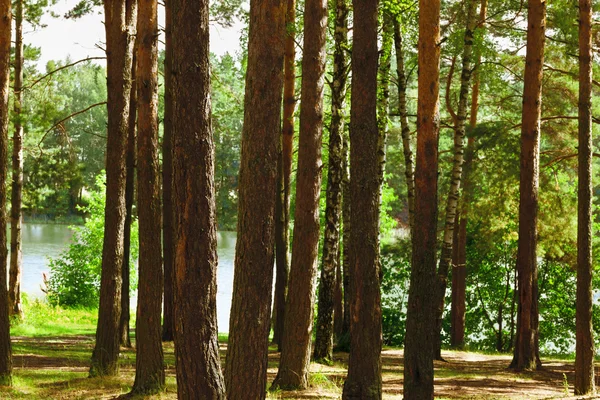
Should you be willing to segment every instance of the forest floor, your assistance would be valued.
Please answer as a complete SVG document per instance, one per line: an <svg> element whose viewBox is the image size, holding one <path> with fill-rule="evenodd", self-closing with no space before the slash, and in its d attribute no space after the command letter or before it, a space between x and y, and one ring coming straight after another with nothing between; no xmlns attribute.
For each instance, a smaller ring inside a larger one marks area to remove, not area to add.
<svg viewBox="0 0 600 400"><path fill-rule="evenodd" d="M134 378L135 352L131 349L123 349L120 376L112 378L88 378L89 357L92 351L94 336L89 334L53 336L13 336L14 366L14 387L0 389L0 399L114 399L130 390ZM511 359L506 355L486 355L478 353L447 351L442 354L448 362L435 362L435 387L436 399L530 399L573 398L567 395L573 392L574 371L573 362L568 360L543 359L544 368L540 371L517 374L506 369ZM337 353L331 366L311 364L311 387L303 392L279 391L269 393L268 399L333 399L340 398L347 365L347 353ZM403 351L398 349L384 349L382 354L384 399L402 399L402 379ZM166 343L165 348L165 360L167 367L167 387L165 392L151 398L156 399L176 399L176 392L173 347L172 343ZM272 347L269 358L269 381L275 377L279 355ZM226 343L221 341L222 361L225 357Z"/></svg>

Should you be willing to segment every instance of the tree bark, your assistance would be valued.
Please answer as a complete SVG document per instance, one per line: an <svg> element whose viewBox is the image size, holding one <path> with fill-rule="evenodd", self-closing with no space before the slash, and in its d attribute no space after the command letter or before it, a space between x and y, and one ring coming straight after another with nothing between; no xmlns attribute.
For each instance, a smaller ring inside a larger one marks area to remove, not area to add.
<svg viewBox="0 0 600 400"><path fill-rule="evenodd" d="M378 174L380 189L380 204L382 199L386 159L386 146L388 131L388 127L390 95L389 87L390 79L392 49L394 42L394 35L393 18L387 11L383 11L383 20L381 38L381 47L379 51L378 78L377 118L379 135L378 151L377 149L379 167Z"/></svg>
<svg viewBox="0 0 600 400"><path fill-rule="evenodd" d="M530 0L528 4L528 24L522 119L520 173L519 236L517 258L518 284L519 299L517 314L517 329L514 356L511 365L516 371L534 369L541 367L538 339L539 334L538 287L537 278L538 274L536 248L537 242L537 222L538 200L541 102L545 32L545 0Z"/></svg>
<svg viewBox="0 0 600 400"><path fill-rule="evenodd" d="M326 0L307 0L305 4L304 23L304 49L302 65L303 80L301 90L300 129L296 194L296 204L293 235L292 258L288 288L281 357L278 373L273 383L273 387L289 388L306 388L308 384L308 377L310 362L315 290L318 255L319 233L319 203L321 184L321 148L323 124L323 98L326 55L327 5Z"/></svg>
<svg viewBox="0 0 600 400"><path fill-rule="evenodd" d="M419 73L417 122L418 132L415 177L415 218L412 239L412 263L407 311L404 359L404 398L422 400L433 399L433 366L435 318L436 306L432 299L435 294L436 274L436 257L438 186L438 146L440 121L439 116L439 99L440 21L440 0L430 1L420 0L418 60Z"/></svg>
<svg viewBox="0 0 600 400"><path fill-rule="evenodd" d="M470 177L473 166L473 161L475 141L474 135L468 138L463 169L463 175L462 179L463 191L460 207L460 215L458 227L458 237L455 243L458 248L456 252L457 256L452 275L451 330L450 335L451 346L455 348L464 348L466 301L466 252L468 215L471 198L472 186ZM477 56L477 60L474 67L473 76L473 85L471 97L470 125L471 129L476 128L479 103L479 92L480 82L478 74L478 69L481 62L481 53L479 52ZM481 0L478 28L483 29L487 15L487 0Z"/></svg>
<svg viewBox="0 0 600 400"><path fill-rule="evenodd" d="M126 174L125 202L126 206L126 212L124 228L124 245L122 274L121 311L120 328L121 346L131 348L130 325L130 264L131 242L131 228L133 217L132 212L134 199L134 195L136 152L137 106L136 71L136 55L137 39L135 44L132 63L132 86L130 94L128 138L127 139Z"/></svg>
<svg viewBox="0 0 600 400"><path fill-rule="evenodd" d="M106 199L99 314L96 335L96 342L91 361L90 376L116 375L118 371L118 360L120 340L121 297L124 236L124 226L126 213L125 200L127 139L128 135L130 90L132 86L131 76L137 5L135 0L114 0L104 2L105 17L107 65L108 123L106 179Z"/></svg>
<svg viewBox="0 0 600 400"><path fill-rule="evenodd" d="M322 254L322 264L319 288L317 321L315 347L313 356L315 360L322 360L328 363L333 359L334 319L334 312L340 249L340 232L342 205L343 155L344 110L345 104L347 74L346 67L346 51L348 31L347 25L348 11L346 0L335 0L334 59L331 94L332 102L329 136L329 157L326 199L324 240Z"/></svg>
<svg viewBox="0 0 600 400"><path fill-rule="evenodd" d="M243 128L238 207L238 222L232 307L230 317L230 331L225 375L228 399L264 399L266 395L269 338L274 259L276 190L278 174L277 167L278 150L280 137L281 97L284 81L283 64L284 60L285 0L252 0L250 7L250 24Z"/></svg>
<svg viewBox="0 0 600 400"><path fill-rule="evenodd" d="M584 395L595 392L594 367L594 348L592 315L593 307L593 288L592 284L593 270L592 244L593 240L593 224L592 203L593 195L592 176L593 169L592 156L593 152L592 133L592 0L579 0L579 143L578 152L579 156L578 179L578 238L577 242L578 256L577 280L576 324L575 395Z"/></svg>
<svg viewBox="0 0 600 400"><path fill-rule="evenodd" d="M410 128L408 120L407 99L407 78L405 72L403 50L403 41L399 19L396 17L393 22L394 24L394 36L397 66L398 86L398 110L400 117L402 142L404 159L405 173L405 178L407 186L407 198L409 218L409 225L411 236L414 229L414 202L415 190L414 173L413 154L411 149Z"/></svg>
<svg viewBox="0 0 600 400"><path fill-rule="evenodd" d="M343 145L342 168L343 172L342 185L342 251L342 277L343 299L343 307L344 313L343 318L342 331L338 341L338 345L341 350L349 351L350 341L350 260L349 256L351 224L350 215L351 210L350 179L350 174L348 162L349 156L349 139L347 131L343 135Z"/></svg>
<svg viewBox="0 0 600 400"><path fill-rule="evenodd" d="M273 342L277 344L279 352L281 347L283 333L286 297L287 293L290 259L289 261L289 233L290 211L291 178L293 155L294 116L296 104L295 83L296 78L295 73L296 51L295 46L296 30L296 0L286 0L284 55L283 111L283 123L281 139L280 164L278 168L278 190L275 233L276 241L276 276L274 306L274 325Z"/></svg>
<svg viewBox="0 0 600 400"><path fill-rule="evenodd" d="M175 348L176 353L178 397L186 399L225 399L225 387L220 365L216 308L217 246L216 213L214 179L214 145L212 136L210 94L209 23L209 2L205 0L174 0L172 4L172 26L179 27L172 32L173 60L172 94L173 98L173 199L175 235Z"/></svg>
<svg viewBox="0 0 600 400"><path fill-rule="evenodd" d="M164 286L163 324L162 341L172 341L174 336L174 253L173 192L172 188L173 176L173 148L172 125L172 51L172 0L165 0L165 49L164 72L164 107L162 163L163 229Z"/></svg>
<svg viewBox="0 0 600 400"><path fill-rule="evenodd" d="M459 103L457 111L456 125L454 129L454 153L449 192L447 197L445 222L442 246L437 278L436 314L435 343L435 358L441 361L441 332L449 268L452 263L452 254L454 238L454 230L460 194L459 192L463 173L464 147L468 106L468 97L471 80L471 59L474 36L476 4L475 0L466 1L466 23L462 61L461 82L459 96Z"/></svg>
<svg viewBox="0 0 600 400"><path fill-rule="evenodd" d="M14 83L14 103L13 107L14 117L13 149L12 156L11 235L9 282L9 298L11 315L22 317L23 313L21 298L22 254L22 240L21 235L22 213L23 165L23 129L22 120L23 82L23 0L16 0L15 5L15 32Z"/></svg>
<svg viewBox="0 0 600 400"><path fill-rule="evenodd" d="M10 61L12 16L10 0L2 0L0 4L0 187L5 187L8 180L8 164L9 160L8 149L9 111ZM7 290L0 290L0 385L9 386L12 382L12 356L10 332L10 306ZM0 287L6 288L8 271L7 258L8 254L7 241L7 222L4 212L0 216ZM0 190L0 210L5 210L7 203L6 190Z"/></svg>
<svg viewBox="0 0 600 400"><path fill-rule="evenodd" d="M350 337L351 341L348 368L348 374L343 391L343 399L382 399L381 356L382 336L381 311L379 246L380 162L380 137L377 118L377 89L378 55L377 37L378 23L378 0L353 0L354 13L353 30L351 120L350 124L351 212L352 229L350 233L349 255L350 259Z"/></svg>
<svg viewBox="0 0 600 400"><path fill-rule="evenodd" d="M158 130L158 26L157 1L143 1L139 3L137 33L138 42L136 72L136 85L138 97L138 138L137 142L138 186L139 244L140 242L138 294L136 326L136 374L132 393L141 394L157 393L165 386L165 375L161 335L161 319L164 277L163 273L161 239L161 211Z"/></svg>

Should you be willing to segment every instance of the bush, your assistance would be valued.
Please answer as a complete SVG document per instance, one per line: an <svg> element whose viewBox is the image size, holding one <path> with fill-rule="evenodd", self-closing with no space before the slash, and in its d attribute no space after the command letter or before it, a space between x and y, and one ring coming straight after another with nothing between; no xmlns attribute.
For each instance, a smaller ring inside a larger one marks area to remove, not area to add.
<svg viewBox="0 0 600 400"><path fill-rule="evenodd" d="M382 322L383 340L384 344L390 346L403 346L406 324L406 306L408 298L408 290L410 277L411 245L410 239L404 237L391 244L382 244L381 253L382 273L383 273L381 289Z"/></svg>
<svg viewBox="0 0 600 400"><path fill-rule="evenodd" d="M88 205L80 209L89 217L83 226L73 228L74 232L70 246L57 258L49 258L50 276L47 282L47 292L49 304L73 308L77 307L92 308L98 307L104 227L105 191L105 175L97 177L97 190L89 192ZM135 263L138 253L138 245L137 222L133 221L131 232L131 245L130 266L132 270L131 277L135 276ZM135 282L132 282L132 290L135 286Z"/></svg>

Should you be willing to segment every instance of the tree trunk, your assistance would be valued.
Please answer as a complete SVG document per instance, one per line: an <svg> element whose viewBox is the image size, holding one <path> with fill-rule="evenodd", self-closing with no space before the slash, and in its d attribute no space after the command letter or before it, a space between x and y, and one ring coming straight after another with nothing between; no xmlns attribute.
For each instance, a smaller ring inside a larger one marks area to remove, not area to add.
<svg viewBox="0 0 600 400"><path fill-rule="evenodd" d="M420 0L418 60L419 73L417 123L418 131L415 178L415 218L412 239L412 263L407 311L404 359L404 398L422 400L433 399L433 368L435 319L436 305L431 299L435 294L436 272L437 207L438 176L439 101L440 13L440 0L430 1Z"/></svg>
<svg viewBox="0 0 600 400"><path fill-rule="evenodd" d="M163 129L162 168L163 224L163 247L164 269L164 296L162 341L173 341L174 335L174 254L173 197L172 187L173 177L173 149L172 126L172 20L172 0L165 0L165 49L164 72L164 110Z"/></svg>
<svg viewBox="0 0 600 400"><path fill-rule="evenodd" d="M475 139L472 135L468 140L467 146L465 152L465 156L462 181L463 191L460 208L460 221L458 227L458 238L455 245L458 246L456 263L452 273L451 329L450 336L451 346L455 348L464 348L466 301L466 254L467 232L468 213L471 200L472 186L470 176L473 165ZM477 123L477 118L479 102L479 90L480 82L478 74L478 69L481 62L481 53L479 52L477 56L477 60L474 67L473 76L473 87L471 97L470 126L473 130ZM478 28L483 28L487 14L487 0L481 0Z"/></svg>
<svg viewBox="0 0 600 400"><path fill-rule="evenodd" d="M128 138L127 143L126 170L126 185L125 194L126 212L124 228L124 245L122 275L121 311L120 328L121 346L131 348L130 325L130 270L131 228L133 216L132 213L134 198L134 193L136 153L137 92L136 85L136 66L137 38L135 43L132 64L132 86L130 94Z"/></svg>
<svg viewBox="0 0 600 400"><path fill-rule="evenodd" d="M161 319L164 276L162 262L161 233L161 208L159 162L158 125L158 3L154 1L142 1L139 6L138 13L137 35L138 41L136 75L136 85L138 97L138 138L137 142L138 186L139 241L140 245L138 293L136 326L136 375L132 392L138 394L147 394L158 393L165 386L165 375L161 335Z"/></svg>
<svg viewBox="0 0 600 400"><path fill-rule="evenodd" d="M411 149L410 128L408 120L407 99L407 78L405 72L403 50L403 40L398 18L394 18L394 36L397 66L398 86L398 110L400 117L402 142L404 159L405 173L405 178L407 186L407 196L409 219L409 225L411 236L414 229L414 204L415 188L414 175L413 154Z"/></svg>
<svg viewBox="0 0 600 400"><path fill-rule="evenodd" d="M323 124L323 100L325 65L326 60L327 4L326 0L306 0L304 18L304 51L302 65L303 77L301 91L300 128L296 198L291 265L285 316L281 358L278 373L273 383L273 387L289 388L306 388L308 384L308 377L310 362L316 276L318 256L319 234L319 202L321 186L321 148Z"/></svg>
<svg viewBox="0 0 600 400"><path fill-rule="evenodd" d="M23 313L21 301L22 252L21 224L22 218L23 160L23 127L22 123L23 79L23 0L16 0L15 5L15 35L14 80L14 104L13 108L14 118L13 150L12 159L12 183L11 206L11 231L9 297L11 315L22 317Z"/></svg>
<svg viewBox="0 0 600 400"><path fill-rule="evenodd" d="M239 181L238 224L232 306L230 317L230 331L225 375L228 399L264 399L266 395L269 339L274 257L276 189L278 175L277 164L280 135L281 95L284 83L283 64L284 60L285 0L252 0L250 8L250 32L248 46L248 60L244 109L244 124L242 134L242 148Z"/></svg>
<svg viewBox="0 0 600 400"><path fill-rule="evenodd" d="M393 18L387 11L383 11L383 20L381 38L381 47L379 51L377 107L377 119L379 134L379 141L377 150L379 167L378 174L380 189L380 205L383 191L386 156L386 146L388 131L388 121L390 97L389 85L390 81L391 61L392 49L394 42L394 35Z"/></svg>
<svg viewBox="0 0 600 400"><path fill-rule="evenodd" d="M90 376L116 375L118 371L118 360L120 340L122 273L124 247L124 228L126 212L125 198L126 180L126 160L129 117L129 109L130 91L132 86L131 75L137 5L135 0L115 0L104 2L105 16L107 67L108 125L106 175L107 173L104 239L103 246L99 314L96 335L96 342L91 361Z"/></svg>
<svg viewBox="0 0 600 400"><path fill-rule="evenodd" d="M463 172L464 150L464 142L465 138L469 88L471 80L471 61L473 42L473 36L476 22L475 20L476 4L475 0L467 0L466 5L466 23L462 63L461 81L456 123L454 131L454 154L450 185L446 206L446 213L442 246L437 279L436 315L435 344L435 358L441 361L441 337L442 321L445 304L445 298L449 268L452 262L452 254L455 222L460 195L459 191Z"/></svg>
<svg viewBox="0 0 600 400"><path fill-rule="evenodd" d="M217 234L214 177L214 147L211 122L209 38L209 0L174 0L172 4L172 26L178 27L172 31L172 75L173 117L172 121L173 149L173 199L175 239L174 279L175 307L175 349L178 399L226 399L225 388L220 365L216 306L217 286Z"/></svg>
<svg viewBox="0 0 600 400"><path fill-rule="evenodd" d="M530 0L528 4L528 24L522 119L521 144L519 222L519 234L517 258L518 284L519 298L517 314L517 328L514 355L511 365L516 371L535 369L541 366L539 356L538 337L539 333L538 290L537 276L538 274L536 248L537 242L537 222L538 200L541 102L545 32L545 0Z"/></svg>
<svg viewBox="0 0 600 400"><path fill-rule="evenodd" d="M342 251L343 249L342 266L343 307L344 313L343 320L342 331L337 344L340 350L348 351L350 343L350 260L349 256L351 224L350 215L351 208L350 181L350 174L348 162L349 160L349 139L347 131L343 135L343 150L342 167L343 171L342 186Z"/></svg>
<svg viewBox="0 0 600 400"><path fill-rule="evenodd" d="M579 0L579 142L578 155L579 159L578 182L578 239L577 243L578 255L577 280L576 327L575 395L583 395L595 392L594 369L594 347L592 318L593 304L593 288L592 283L593 267L592 246L593 238L592 189L592 157L593 151L592 136L592 0Z"/></svg>
<svg viewBox="0 0 600 400"><path fill-rule="evenodd" d="M296 0L286 0L284 56L283 111L283 121L280 160L278 183L278 191L275 233L276 237L276 274L274 316L274 325L273 342L277 344L279 352L281 348L284 324L285 307L289 272L289 233L290 211L291 177L293 157L294 116L296 104L295 89L295 65L296 51L295 46Z"/></svg>
<svg viewBox="0 0 600 400"><path fill-rule="evenodd" d="M350 319L351 341L348 368L348 376L343 389L343 399L382 399L381 356L382 336L380 286L379 240L380 165L380 137L377 118L377 84L378 62L377 32L378 28L378 1L354 0L352 71L351 122L350 124L351 212L352 228L350 235L349 255L350 259Z"/></svg>
<svg viewBox="0 0 600 400"><path fill-rule="evenodd" d="M344 114L347 75L346 66L347 27L348 13L346 0L335 0L336 12L334 34L335 45L331 95L332 99L331 120L329 135L329 157L326 199L324 240L322 254L322 264L319 288L317 321L315 347L313 356L315 360L322 360L328 363L332 361L333 353L334 311L340 248L340 230L342 206L343 150Z"/></svg>
<svg viewBox="0 0 600 400"><path fill-rule="evenodd" d="M11 31L12 20L10 0L0 1L0 187L5 187L8 180L8 167L9 157L8 153L9 107L10 67ZM12 382L12 356L10 332L10 306L7 290L0 290L0 385L9 386ZM7 242L7 222L4 212L0 216L0 287L6 288L8 271L7 260L8 253ZM0 210L6 210L7 201L6 190L0 190Z"/></svg>

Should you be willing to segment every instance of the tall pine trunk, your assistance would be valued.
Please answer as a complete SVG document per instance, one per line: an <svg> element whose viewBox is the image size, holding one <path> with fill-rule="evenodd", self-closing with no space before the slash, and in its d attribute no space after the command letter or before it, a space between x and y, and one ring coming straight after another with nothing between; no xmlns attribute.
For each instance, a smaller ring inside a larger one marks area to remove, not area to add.
<svg viewBox="0 0 600 400"><path fill-rule="evenodd" d="M250 6L250 24L242 141L241 163L240 170L238 224L232 306L229 325L230 331L225 375L228 399L264 399L266 395L268 356L274 257L276 189L278 176L277 163L280 136L281 96L283 85L284 40L285 26L285 0L252 0Z"/></svg>
<svg viewBox="0 0 600 400"><path fill-rule="evenodd" d="M164 108L163 131L162 163L163 230L164 288L163 323L162 341L172 341L174 337L174 252L174 233L173 220L174 216L173 203L173 191L172 187L173 177L173 152L172 119L173 100L172 95L172 0L165 0L165 48L164 71Z"/></svg>
<svg viewBox="0 0 600 400"><path fill-rule="evenodd" d="M414 175L413 154L411 149L410 128L408 120L407 97L407 87L408 83L405 71L404 60L403 39L399 19L396 17L393 22L394 26L394 37L397 66L398 104L398 112L400 116L402 145L403 149L405 173L405 177L407 188L407 197L409 220L409 226L411 234L414 228L414 204L415 188Z"/></svg>
<svg viewBox="0 0 600 400"><path fill-rule="evenodd" d="M137 45L134 45L134 49L132 65L132 86L130 94L130 99L129 129L127 141L126 172L126 185L125 194L126 212L124 230L124 245L122 275L121 311L120 328L121 346L132 348L130 333L130 284L131 280L130 273L131 240L131 229L133 217L134 189L135 179L137 114L137 107L136 70L136 49Z"/></svg>
<svg viewBox="0 0 600 400"><path fill-rule="evenodd" d="M404 359L404 398L408 400L424 400L433 399L433 376L434 338L436 305L434 301L436 292L436 269L438 182L438 146L440 121L439 116L440 0L420 0L418 59L419 70L417 123L418 131L415 178L415 216L412 240L412 263L407 311Z"/></svg>
<svg viewBox="0 0 600 400"><path fill-rule="evenodd" d="M138 120L137 157L138 185L139 247L139 271L136 328L136 375L132 392L138 394L158 393L165 386L165 376L161 335L161 321L163 286L163 274L161 236L161 208L159 162L158 122L158 5L157 0L141 1L138 8L137 39L136 85L138 97Z"/></svg>
<svg viewBox="0 0 600 400"><path fill-rule="evenodd" d="M379 246L380 158L378 154L380 147L380 137L377 118L377 84L378 62L377 32L378 28L378 1L364 0L354 0L352 75L351 120L350 124L351 212L352 229L350 233L349 255L350 259L350 351L348 367L348 376L343 389L343 399L382 399L381 356L382 337L381 312Z"/></svg>
<svg viewBox="0 0 600 400"><path fill-rule="evenodd" d="M323 124L323 98L326 55L327 5L326 0L306 0L304 18L304 49L302 65L302 75L298 161L296 197L291 266L285 317L281 357L278 373L273 383L273 387L290 388L306 388L308 384L308 377L310 361L316 277L318 257L319 231L319 202L321 186L321 148Z"/></svg>
<svg viewBox="0 0 600 400"><path fill-rule="evenodd" d="M468 108L468 98L471 79L471 60L473 45L474 31L476 24L475 18L476 0L467 0L466 5L466 23L462 61L461 81L456 123L454 130L454 153L449 192L447 197L445 221L441 254L439 263L436 302L436 308L435 349L435 358L441 360L441 337L442 321L445 304L445 298L449 268L452 263L452 254L454 238L454 231L460 194L459 193L463 171L464 151L464 146Z"/></svg>
<svg viewBox="0 0 600 400"><path fill-rule="evenodd" d="M345 103L347 74L346 67L346 52L348 29L347 30L348 10L345 0L335 0L334 60L331 93L332 103L329 136L329 156L326 201L324 238L322 254L322 263L319 290L315 347L313 357L317 360L331 361L333 357L334 319L335 298L338 282L337 274L340 260L340 231L342 207L343 154L344 110Z"/></svg>
<svg viewBox="0 0 600 400"><path fill-rule="evenodd" d="M290 203L291 187L291 177L293 157L294 116L296 104L295 85L296 78L295 73L296 51L295 46L296 30L296 0L286 0L285 27L284 54L283 112L283 121L280 153L279 157L277 198L275 235L276 245L276 283L275 283L273 340L278 346L278 351L281 351L281 343L284 325L285 307L290 263L289 256Z"/></svg>
<svg viewBox="0 0 600 400"><path fill-rule="evenodd" d="M517 328L514 355L511 365L516 371L535 369L541 366L539 355L538 267L536 250L537 242L537 223L539 176L540 128L545 32L545 22L546 4L545 0L530 0L528 4L528 22L523 101L521 141L520 175L519 233L517 259L518 283L519 297L517 315Z"/></svg>
<svg viewBox="0 0 600 400"><path fill-rule="evenodd" d="M214 147L211 122L209 38L209 0L174 0L172 4L172 26L178 27L172 31L173 57L172 95L173 99L172 131L173 139L173 200L175 235L174 285L175 297L175 348L178 399L226 399L225 389L220 364L216 304L217 286L217 236L214 173Z"/></svg>
<svg viewBox="0 0 600 400"><path fill-rule="evenodd" d="M15 5L15 38L14 77L13 99L14 125L12 157L11 232L9 283L9 298L11 310L11 314L21 317L23 313L21 299L22 255L22 235L21 231L22 217L23 162L23 126L22 122L23 78L23 0L16 0Z"/></svg>
<svg viewBox="0 0 600 400"><path fill-rule="evenodd" d="M120 340L119 330L121 314L122 272L124 247L124 228L126 212L125 200L126 178L126 160L129 119L129 108L130 92L132 85L131 76L137 5L136 0L115 0L104 2L105 16L107 67L108 120L108 132L106 158L106 196L105 219L99 313L96 334L96 342L91 361L90 376L116 375L118 371L118 360Z"/></svg>
<svg viewBox="0 0 600 400"><path fill-rule="evenodd" d="M455 348L462 348L464 344L466 304L466 259L467 225L469 208L472 196L472 186L470 177L473 166L475 139L472 135L468 140L465 155L462 180L463 190L460 205L460 216L458 224L458 231L454 246L457 246L456 253L455 267L452 272L451 328L450 339L451 346ZM469 125L471 129L476 128L479 103L479 92L480 82L478 74L478 69L481 62L481 54L479 51L473 70L473 85L471 97L471 105ZM487 14L487 0L481 0L478 28L483 28Z"/></svg>
<svg viewBox="0 0 600 400"><path fill-rule="evenodd" d="M578 180L578 238L577 242L578 254L577 282L576 327L575 395L583 395L595 392L594 369L594 348L592 314L593 308L593 288L592 284L593 266L592 248L593 234L593 228L592 201L593 197L592 174L592 156L593 152L592 133L592 0L579 0L579 142L578 155L579 159Z"/></svg>
<svg viewBox="0 0 600 400"><path fill-rule="evenodd" d="M9 108L10 66L11 34L12 17L10 0L1 0L0 5L0 187L6 187L8 180L8 168L9 156L8 152ZM10 320L9 316L10 308L8 290L0 290L0 385L9 386L12 382L12 354L10 332ZM0 287L6 288L8 271L7 259L8 255L7 240L7 223L4 212L0 216ZM6 190L0 190L0 210L5 210L7 203Z"/></svg>

